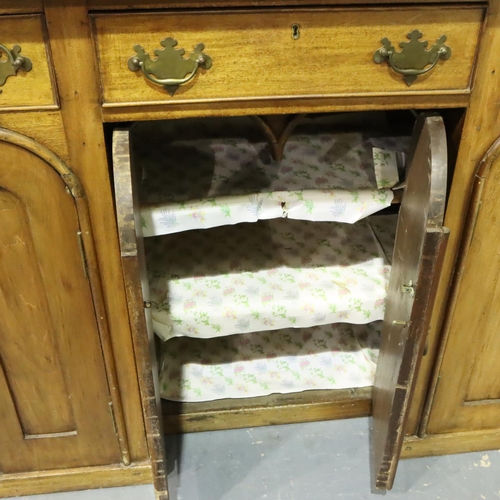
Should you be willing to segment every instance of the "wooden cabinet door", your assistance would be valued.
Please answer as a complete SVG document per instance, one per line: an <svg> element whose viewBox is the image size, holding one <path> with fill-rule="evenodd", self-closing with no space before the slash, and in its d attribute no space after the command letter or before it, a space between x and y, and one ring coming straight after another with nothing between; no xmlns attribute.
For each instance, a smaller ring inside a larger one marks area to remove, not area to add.
<svg viewBox="0 0 500 500"><path fill-rule="evenodd" d="M480 164L477 172L467 219L462 251L457 267L457 276L452 290L451 305L446 323L447 341L427 428L427 434L442 434L462 431L483 431L500 428L500 316L499 312L500 300L499 278L500 274L500 138L490 149ZM484 440L483 448L487 448L488 435L483 432ZM498 447L498 435L495 442L491 441L491 447ZM468 447L464 440L463 450Z"/></svg>
<svg viewBox="0 0 500 500"><path fill-rule="evenodd" d="M408 407L423 352L448 232L442 225L445 205L447 172L446 134L441 117L420 117L416 124L405 190L400 209L381 343L373 394L373 463L376 488L391 489L394 479L404 436L404 428L408 413Z"/></svg>
<svg viewBox="0 0 500 500"><path fill-rule="evenodd" d="M59 173L51 162L50 152L24 136L0 129L0 451L0 474L117 463L122 460L110 408L110 399L90 285L86 269L81 232L74 194L78 190L82 194L75 177L68 171Z"/></svg>

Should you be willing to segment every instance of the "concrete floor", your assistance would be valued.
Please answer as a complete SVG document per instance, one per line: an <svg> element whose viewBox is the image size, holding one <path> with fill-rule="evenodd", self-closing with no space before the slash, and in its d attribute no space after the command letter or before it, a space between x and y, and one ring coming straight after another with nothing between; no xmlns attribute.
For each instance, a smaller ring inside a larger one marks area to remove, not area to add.
<svg viewBox="0 0 500 500"><path fill-rule="evenodd" d="M410 500L446 499L453 500L487 500L500 498L500 450L476 453L401 461L393 490L384 494L370 492L369 463L369 418L358 419L192 434L168 438L169 481L172 500L322 500L337 499ZM154 500L151 486L140 486L25 497L32 500Z"/></svg>

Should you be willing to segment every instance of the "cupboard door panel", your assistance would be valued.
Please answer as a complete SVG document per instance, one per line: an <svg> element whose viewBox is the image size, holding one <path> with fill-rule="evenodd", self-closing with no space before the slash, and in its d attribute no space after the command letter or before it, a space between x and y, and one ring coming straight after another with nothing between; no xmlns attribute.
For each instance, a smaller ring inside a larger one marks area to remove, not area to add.
<svg viewBox="0 0 500 500"><path fill-rule="evenodd" d="M393 483L404 437L404 428L408 413L408 407L423 352L441 266L449 231L442 227L446 193L447 165L446 136L443 122L440 117L421 117L417 123L414 134L414 142L407 179L399 216L381 343L373 394L373 462L376 487L382 489L390 489Z"/></svg>
<svg viewBox="0 0 500 500"><path fill-rule="evenodd" d="M457 267L457 277L453 286L450 309L446 323L446 333L448 337L427 429L429 434L492 429L500 429L500 365L499 361L500 343L500 316L497 311L500 300L500 258L499 245L500 237L499 210L500 188L500 140L497 140L480 163L476 176L467 220L462 252Z"/></svg>
<svg viewBox="0 0 500 500"><path fill-rule="evenodd" d="M50 313L49 305L50 299L45 292L42 274L36 258L36 247L29 229L29 219L24 206L17 197L5 190L0 189L0 212L2 216L2 230L0 234L0 275L4 278L0 296L0 330L1 360L5 375L25 438L37 435L67 432L75 432L74 416L71 408L68 389L62 370L60 354L56 340L50 333L54 330L54 323ZM26 353L37 353L29 358L29 362L19 362L26 358ZM17 333L13 338L12 331Z"/></svg>
<svg viewBox="0 0 500 500"><path fill-rule="evenodd" d="M90 286L78 237L80 229L75 200L60 175L49 163L33 153L5 139L6 133L0 137L0 312L0 447L0 473L11 473L115 463L121 458L109 404L110 400Z"/></svg>

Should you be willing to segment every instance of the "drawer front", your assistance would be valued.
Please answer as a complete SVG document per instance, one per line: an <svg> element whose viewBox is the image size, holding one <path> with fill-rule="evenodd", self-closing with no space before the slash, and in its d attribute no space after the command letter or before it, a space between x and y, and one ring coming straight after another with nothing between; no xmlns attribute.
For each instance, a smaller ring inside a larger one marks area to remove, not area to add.
<svg viewBox="0 0 500 500"><path fill-rule="evenodd" d="M468 93L477 44L484 14L482 8L420 8L341 10L309 9L226 12L103 14L93 16L93 21L101 74L104 104L112 106L135 105L139 103L228 100L368 94L405 93ZM163 48L159 42L170 36L178 41L177 49L185 49L185 59L200 42L204 44L203 54L210 56L213 65L208 69L198 68L196 75L187 83L177 88L173 96L162 86L149 81L140 70L133 72L129 67L129 59L136 55L135 46L140 46L155 59L155 51ZM383 38L389 39L398 52L400 42L408 42L407 34L417 29L424 35L417 43L428 41L428 50L444 34L447 38L445 44L453 52L447 60L439 60L432 70L416 79L410 87L386 62L374 63L374 52L381 47Z"/></svg>
<svg viewBox="0 0 500 500"><path fill-rule="evenodd" d="M23 66L16 71L11 71L12 67L11 61L17 59L14 53L10 61L4 49L0 48L0 85L0 106L0 110L7 108L42 107L50 107L56 104L52 73L49 63L47 44L44 27L44 19L42 15L0 16L0 45L11 51L16 45L20 47L19 56L26 58L32 63L29 71Z"/></svg>

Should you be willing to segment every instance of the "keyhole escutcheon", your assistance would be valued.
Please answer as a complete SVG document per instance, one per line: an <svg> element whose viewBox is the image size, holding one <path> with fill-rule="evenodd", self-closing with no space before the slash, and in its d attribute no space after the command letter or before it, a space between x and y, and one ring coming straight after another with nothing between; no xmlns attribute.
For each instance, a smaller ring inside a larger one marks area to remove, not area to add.
<svg viewBox="0 0 500 500"><path fill-rule="evenodd" d="M291 29L292 27L292 39L296 40L299 39L300 35L300 26L297 24L292 24Z"/></svg>

